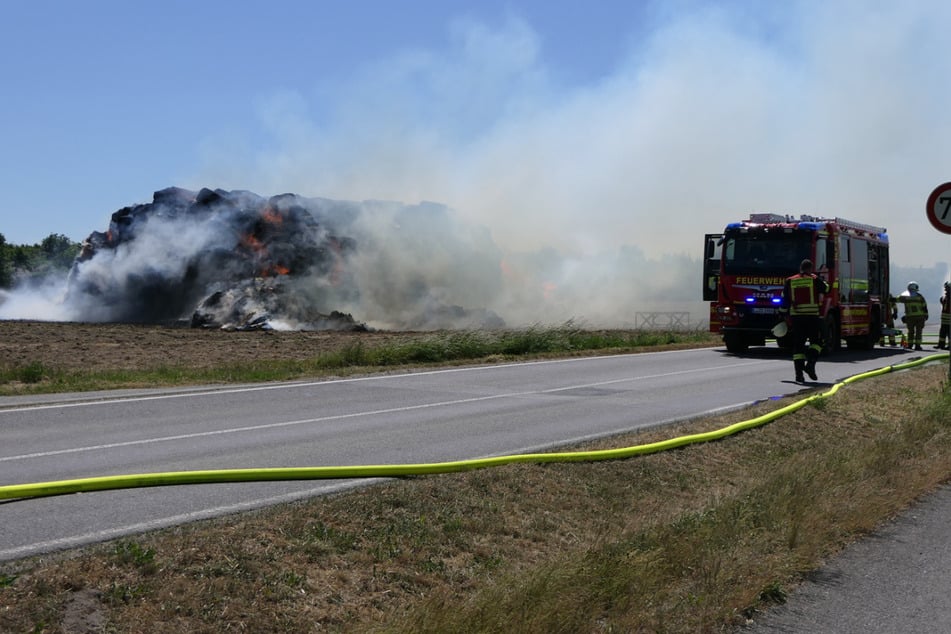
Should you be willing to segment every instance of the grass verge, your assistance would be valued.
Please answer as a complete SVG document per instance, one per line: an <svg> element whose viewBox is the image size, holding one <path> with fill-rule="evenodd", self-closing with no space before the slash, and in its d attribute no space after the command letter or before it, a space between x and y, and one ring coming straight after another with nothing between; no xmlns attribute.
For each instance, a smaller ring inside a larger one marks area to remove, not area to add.
<svg viewBox="0 0 951 634"><path fill-rule="evenodd" d="M55 358L44 361L31 360L16 364L0 363L0 396L198 384L241 383L280 381L389 370L431 364L493 362L602 351L614 354L637 351L660 346L679 346L716 345L720 338L705 331L586 330L569 322L559 327L538 327L501 331L457 331L446 333L417 333L380 342L366 343L360 339L351 340L313 355L299 358L260 358L235 362L221 362L198 365L158 356L156 361L142 363L133 368L91 370L57 363Z"/></svg>
<svg viewBox="0 0 951 634"><path fill-rule="evenodd" d="M951 403L944 364L864 380L768 425L724 440L617 462L517 465L465 473L393 481L358 491L165 530L62 555L30 559L0 566L0 631L69 631L81 617L113 632L325 631L338 632L579 632L584 631L727 632L784 598L802 577L849 542L858 539L948 479L951 469L951 423L945 414ZM738 412L588 444L578 449L628 446L721 427L789 404L784 398Z"/></svg>

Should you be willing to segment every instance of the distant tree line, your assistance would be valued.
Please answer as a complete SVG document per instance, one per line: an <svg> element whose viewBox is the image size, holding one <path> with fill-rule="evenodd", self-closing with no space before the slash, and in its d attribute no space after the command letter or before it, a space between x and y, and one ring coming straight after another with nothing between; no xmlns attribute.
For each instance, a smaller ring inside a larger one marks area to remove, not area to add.
<svg viewBox="0 0 951 634"><path fill-rule="evenodd" d="M9 289L18 283L30 278L41 277L53 272L69 270L82 245L61 234L51 234L35 245L22 245L8 244L4 235L0 233L0 288Z"/></svg>

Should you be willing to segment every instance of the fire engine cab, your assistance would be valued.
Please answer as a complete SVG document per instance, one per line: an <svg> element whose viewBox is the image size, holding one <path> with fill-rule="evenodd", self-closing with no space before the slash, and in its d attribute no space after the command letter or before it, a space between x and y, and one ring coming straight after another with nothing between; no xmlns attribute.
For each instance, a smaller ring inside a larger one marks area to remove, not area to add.
<svg viewBox="0 0 951 634"><path fill-rule="evenodd" d="M705 235L703 300L710 303L710 331L722 334L727 350L734 353L745 352L749 346L762 346L772 337L771 330L782 318L779 311L783 286L786 278L797 273L802 259L814 261L816 273L828 283L830 290L822 300L821 312L824 327L825 349L830 352L839 349L843 339L850 348L871 349L890 325L888 239L886 229L839 218L821 218L805 215L799 217L770 213L752 213L748 219L728 224L722 233ZM777 340L781 347L788 347L787 336Z"/></svg>

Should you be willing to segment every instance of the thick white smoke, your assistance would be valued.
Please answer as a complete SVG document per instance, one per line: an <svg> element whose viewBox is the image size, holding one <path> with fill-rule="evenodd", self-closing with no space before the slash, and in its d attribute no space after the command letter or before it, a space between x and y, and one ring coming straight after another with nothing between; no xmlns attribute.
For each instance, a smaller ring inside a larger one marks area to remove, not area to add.
<svg viewBox="0 0 951 634"><path fill-rule="evenodd" d="M630 52L594 84L566 87L558 82L558 69L546 66L546 53L560 43L542 40L529 23L516 17L493 25L463 21L452 25L450 50L412 50L359 72L351 83L320 94L331 104L319 103L306 88L275 97L262 108L262 126L274 141L272 151L226 156L238 141L210 138L206 142L208 166L196 180L270 191L294 191L349 199L436 200L451 206L473 225L486 227L507 261L535 264L530 271L513 271L506 279L531 279L531 286L512 289L504 304L526 320L572 316L612 322L658 298L644 294L645 275L662 275L664 257L689 256L700 260L701 236L755 211L840 216L888 228L893 243L892 263L929 266L947 259L946 239L925 224L924 201L933 186L951 178L943 147L951 137L951 122L945 114L951 57L945 53L943 26L951 16L948 3L804 2L779 3L660 3L650 28L632 24ZM641 251L653 266L630 272L622 252L627 246ZM675 295L685 285L698 297L697 271L670 282ZM560 294L557 307L539 300L546 295Z"/></svg>
<svg viewBox="0 0 951 634"><path fill-rule="evenodd" d="M465 225L452 210L432 202L413 205L380 201L352 202L284 195L266 198L246 191L203 190L199 192L170 188L155 193L153 201L118 209L106 230L91 233L66 281L49 290L18 288L0 303L0 316L106 322L188 323L204 327L331 329L366 326L393 329L482 328L505 325L488 307L503 292L499 253L486 230Z"/></svg>
<svg viewBox="0 0 951 634"><path fill-rule="evenodd" d="M66 286L66 280L61 276L51 276L26 285L21 285L13 291L6 291L0 290L0 319L66 321L73 320L77 318L65 302Z"/></svg>

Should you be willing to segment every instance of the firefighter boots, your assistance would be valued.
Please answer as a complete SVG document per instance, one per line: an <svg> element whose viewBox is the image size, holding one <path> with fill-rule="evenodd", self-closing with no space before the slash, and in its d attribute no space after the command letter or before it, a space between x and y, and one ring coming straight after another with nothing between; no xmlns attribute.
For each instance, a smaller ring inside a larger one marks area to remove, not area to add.
<svg viewBox="0 0 951 634"><path fill-rule="evenodd" d="M819 354L819 350L814 347L810 347L806 354L805 372L813 381L817 381L816 368L816 364Z"/></svg>
<svg viewBox="0 0 951 634"><path fill-rule="evenodd" d="M813 381L817 381L817 375L815 369L816 364L815 360L809 360L805 366L805 372Z"/></svg>
<svg viewBox="0 0 951 634"><path fill-rule="evenodd" d="M801 383L805 381L803 374L805 364L805 360L801 359L795 359L794 363L796 382Z"/></svg>

